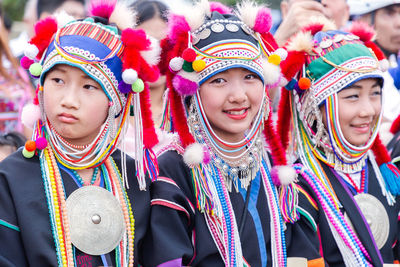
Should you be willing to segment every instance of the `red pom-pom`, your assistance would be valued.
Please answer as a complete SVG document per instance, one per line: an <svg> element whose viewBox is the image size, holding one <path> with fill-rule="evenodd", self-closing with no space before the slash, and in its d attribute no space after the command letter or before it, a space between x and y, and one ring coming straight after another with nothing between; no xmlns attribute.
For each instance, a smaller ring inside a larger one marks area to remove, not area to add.
<svg viewBox="0 0 400 267"><path fill-rule="evenodd" d="M371 41L373 38L375 34L375 32L373 28L366 23L364 22L358 21L354 21L348 31L359 37L361 41L366 42Z"/></svg>
<svg viewBox="0 0 400 267"><path fill-rule="evenodd" d="M29 141L26 141L25 145L25 149L30 152L35 150L36 149L36 145L35 141L31 140L27 140Z"/></svg>
<svg viewBox="0 0 400 267"><path fill-rule="evenodd" d="M35 62L26 56L25 56L21 58L20 63L22 68L27 70L28 68Z"/></svg>
<svg viewBox="0 0 400 267"><path fill-rule="evenodd" d="M48 17L44 19L39 21L35 26L35 34L36 34L30 41L30 43L35 45L38 48L39 52L36 57L36 58L41 59L42 55L45 50L49 45L52 37L55 32L56 34L57 28L57 22L55 18L51 17Z"/></svg>
<svg viewBox="0 0 400 267"><path fill-rule="evenodd" d="M311 86L311 80L305 77L303 77L299 79L298 84L299 88L303 90L306 90L310 88Z"/></svg>
<svg viewBox="0 0 400 267"><path fill-rule="evenodd" d="M40 138L37 138L35 142L36 142L36 148L40 150L42 150L47 147L47 142L46 138L42 137L38 137Z"/></svg>
<svg viewBox="0 0 400 267"><path fill-rule="evenodd" d="M196 58L196 53L193 49L189 48L187 48L183 51L182 56L182 57L185 61L189 62L193 62Z"/></svg>

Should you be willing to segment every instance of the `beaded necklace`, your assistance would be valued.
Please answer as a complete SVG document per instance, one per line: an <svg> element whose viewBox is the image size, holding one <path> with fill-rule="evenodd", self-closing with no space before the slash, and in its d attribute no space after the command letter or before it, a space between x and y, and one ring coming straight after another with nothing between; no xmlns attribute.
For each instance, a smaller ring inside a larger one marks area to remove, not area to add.
<svg viewBox="0 0 400 267"><path fill-rule="evenodd" d="M198 92L193 98L188 117L189 126L195 137L197 143L203 144L212 150L210 163L204 163L191 168L192 179L196 201L197 208L204 214L207 225L215 243L224 261L226 266L242 266L245 262L243 258L237 223L230 199L229 194L232 181L236 188L240 184L244 189L256 175L260 173L268 205L268 210L271 216L270 228L271 232L271 247L272 267L286 266L286 250L282 219L280 211L277 189L273 184L268 168L267 157L264 151L261 132L265 108L265 102L261 106L252 126L242 141L231 143L224 141L215 134L204 113ZM230 156L226 154L243 149L246 150L238 156ZM213 140L215 140L232 150L225 149ZM242 175L248 178L241 179ZM179 153L179 147L175 148ZM264 97L264 101L268 98Z"/></svg>
<svg viewBox="0 0 400 267"><path fill-rule="evenodd" d="M51 227L55 244L58 264L60 266L76 266L73 251L73 246L71 242L68 218L66 207L66 200L65 191L60 171L57 164L56 158L49 144L40 154L40 162L46 197L50 218ZM123 187L123 181L116 165L112 158L108 158L100 168L103 174L105 187L108 191L112 192L121 204L125 220L126 233L120 243L115 249L116 260L117 266L133 266L134 258L133 259L134 221L133 214L127 194Z"/></svg>
<svg viewBox="0 0 400 267"><path fill-rule="evenodd" d="M81 187L82 186L85 185L85 186L89 185L93 185L95 182L97 178L98 170L99 172L99 167L95 167L97 168L94 168L93 174L90 182L89 183L84 181L77 171L72 169L72 172L79 182Z"/></svg>
<svg viewBox="0 0 400 267"><path fill-rule="evenodd" d="M293 121L294 123L296 143L297 145L296 150L301 162L306 168L295 164L295 168L298 173L302 173L306 181L312 188L322 206L324 215L326 216L332 233L340 251L346 266L371 266L369 261L370 257L368 253L356 234L346 221L340 210L342 206L334 192L328 178L318 159L324 160L320 153L317 153L317 149L312 145L309 137L299 116L295 116ZM295 114L296 107L292 107Z"/></svg>

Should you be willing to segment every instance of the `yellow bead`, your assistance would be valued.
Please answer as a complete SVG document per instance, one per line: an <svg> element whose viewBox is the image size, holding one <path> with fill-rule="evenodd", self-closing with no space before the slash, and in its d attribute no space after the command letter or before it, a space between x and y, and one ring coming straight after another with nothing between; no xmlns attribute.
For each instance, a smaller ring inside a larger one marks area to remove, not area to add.
<svg viewBox="0 0 400 267"><path fill-rule="evenodd" d="M197 72L201 72L206 66L206 64L204 60L195 60L192 64L193 69Z"/></svg>
<svg viewBox="0 0 400 267"><path fill-rule="evenodd" d="M276 54L273 54L269 56L268 61L270 63L278 66L280 64L281 60L280 56Z"/></svg>

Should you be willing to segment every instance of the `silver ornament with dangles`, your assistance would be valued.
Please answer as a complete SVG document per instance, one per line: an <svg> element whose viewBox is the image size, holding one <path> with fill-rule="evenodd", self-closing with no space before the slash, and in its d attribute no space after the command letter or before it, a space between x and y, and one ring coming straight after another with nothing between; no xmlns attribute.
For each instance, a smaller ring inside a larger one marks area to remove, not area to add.
<svg viewBox="0 0 400 267"><path fill-rule="evenodd" d="M112 193L98 186L84 186L74 191L66 200L66 205L70 229L71 243L77 248L83 252L90 255L101 255L109 253L116 248L122 239L125 231L125 223L122 208L118 201Z"/></svg>
<svg viewBox="0 0 400 267"><path fill-rule="evenodd" d="M387 213L383 205L377 198L370 194L364 193L353 196L354 198L364 216L364 217L369 225L372 234L375 240L378 249L381 249L385 244L388 238L389 234L390 227L389 218ZM349 224L354 230L354 228L347 214L345 214L345 219Z"/></svg>

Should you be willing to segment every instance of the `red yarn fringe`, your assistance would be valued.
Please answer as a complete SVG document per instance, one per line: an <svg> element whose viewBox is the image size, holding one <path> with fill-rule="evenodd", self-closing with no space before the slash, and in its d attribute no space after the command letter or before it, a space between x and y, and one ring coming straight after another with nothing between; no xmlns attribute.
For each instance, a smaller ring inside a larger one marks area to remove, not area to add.
<svg viewBox="0 0 400 267"><path fill-rule="evenodd" d="M376 138L372 147L372 149L374 153L376 161L379 167L380 166L383 165L382 164L391 162L391 158L386 148L383 144L381 140L379 134Z"/></svg>

